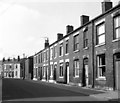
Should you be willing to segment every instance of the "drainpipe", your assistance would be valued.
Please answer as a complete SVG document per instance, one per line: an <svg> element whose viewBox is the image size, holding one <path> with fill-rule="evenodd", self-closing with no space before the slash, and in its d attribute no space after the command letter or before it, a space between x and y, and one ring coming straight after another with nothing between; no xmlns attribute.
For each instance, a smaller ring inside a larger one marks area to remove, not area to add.
<svg viewBox="0 0 120 103"><path fill-rule="evenodd" d="M4 64L2 60L2 78L4 78Z"/></svg>
<svg viewBox="0 0 120 103"><path fill-rule="evenodd" d="M94 50L94 40L95 42L94 37L94 21L91 21L92 25L92 59L93 63L92 61L93 71L93 81L92 88L94 88L94 83L95 77L94 70L95 72L94 68L95 70L94 65L94 53L95 55Z"/></svg>
<svg viewBox="0 0 120 103"><path fill-rule="evenodd" d="M49 83L50 75L50 46L48 46L48 69L47 67L48 71L48 81Z"/></svg>

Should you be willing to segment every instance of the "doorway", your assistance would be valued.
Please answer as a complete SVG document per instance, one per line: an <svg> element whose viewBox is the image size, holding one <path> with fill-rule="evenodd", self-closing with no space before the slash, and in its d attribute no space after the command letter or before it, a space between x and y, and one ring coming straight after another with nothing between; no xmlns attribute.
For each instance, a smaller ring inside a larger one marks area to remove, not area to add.
<svg viewBox="0 0 120 103"><path fill-rule="evenodd" d="M69 82L69 62L66 62L65 67L65 83L68 84Z"/></svg>
<svg viewBox="0 0 120 103"><path fill-rule="evenodd" d="M88 58L84 58L83 63L83 86L86 86L86 88L89 84L89 69L88 62Z"/></svg>
<svg viewBox="0 0 120 103"><path fill-rule="evenodd" d="M54 77L53 76L55 82L56 80L56 73L57 65L55 63L54 67L54 71L53 75Z"/></svg>
<svg viewBox="0 0 120 103"><path fill-rule="evenodd" d="M120 73L120 69L119 71L120 67L120 53L116 53L114 56L114 68L115 72L114 73L115 77L114 75L115 79L115 88L116 90L120 90L120 75L119 77Z"/></svg>

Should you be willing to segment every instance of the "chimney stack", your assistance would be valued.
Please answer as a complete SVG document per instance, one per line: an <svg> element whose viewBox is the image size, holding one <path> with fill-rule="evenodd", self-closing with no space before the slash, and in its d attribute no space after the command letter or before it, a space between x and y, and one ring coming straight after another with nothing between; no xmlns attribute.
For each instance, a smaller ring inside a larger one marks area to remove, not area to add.
<svg viewBox="0 0 120 103"><path fill-rule="evenodd" d="M63 38L63 34L59 33L57 35L57 40L61 40L59 39Z"/></svg>
<svg viewBox="0 0 120 103"><path fill-rule="evenodd" d="M118 5L120 5L120 0L118 1Z"/></svg>
<svg viewBox="0 0 120 103"><path fill-rule="evenodd" d="M20 61L20 56L18 56L18 61Z"/></svg>
<svg viewBox="0 0 120 103"><path fill-rule="evenodd" d="M81 18L81 26L88 22L89 22L89 16L85 15L81 15L80 20Z"/></svg>
<svg viewBox="0 0 120 103"><path fill-rule="evenodd" d="M45 46L43 47L47 48L49 46L49 42L48 38L46 39L45 40Z"/></svg>
<svg viewBox="0 0 120 103"><path fill-rule="evenodd" d="M102 13L104 13L110 9L112 8L112 2L109 0L104 0L102 3Z"/></svg>
<svg viewBox="0 0 120 103"><path fill-rule="evenodd" d="M66 34L68 34L73 31L73 28L75 28L71 25L67 25L66 28Z"/></svg>

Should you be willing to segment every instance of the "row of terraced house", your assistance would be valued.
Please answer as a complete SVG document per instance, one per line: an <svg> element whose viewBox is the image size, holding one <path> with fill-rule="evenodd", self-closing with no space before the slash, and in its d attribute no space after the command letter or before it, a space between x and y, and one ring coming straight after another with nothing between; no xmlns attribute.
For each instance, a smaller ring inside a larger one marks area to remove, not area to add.
<svg viewBox="0 0 120 103"><path fill-rule="evenodd" d="M9 78L24 79L33 79L33 56L27 57L23 56L23 58L19 58L21 57L19 55L17 59L15 58L11 58L5 59L4 57L2 61L0 61L0 77L5 78Z"/></svg>
<svg viewBox="0 0 120 103"><path fill-rule="evenodd" d="M98 16L91 20L89 20L89 16L85 15L81 15L81 26L75 29L72 25L70 25L66 26L66 35L62 36L64 35L60 33L57 34L57 41L56 41L51 44L49 44L49 40L47 39L45 40L44 49L39 51L39 52L34 55L27 58L23 58L19 60L14 59L9 61L5 60L5 61L1 63L3 67L2 71L5 78L6 77L20 78L27 79L40 80L42 81L54 83L64 83L70 85L75 85L87 87L100 88L112 90L120 90L120 3L113 7L111 1L109 0L104 0L102 3L102 14ZM13 70L12 68L11 64L12 66L13 64ZM5 69L9 67L10 69Z"/></svg>
<svg viewBox="0 0 120 103"><path fill-rule="evenodd" d="M91 20L89 20L89 16L85 15L81 15L81 25L80 27L76 29L71 25L66 26L66 35L64 36L60 33L57 34L57 39L54 43L50 44L48 39L45 40L45 45L44 49L40 51L33 56L34 61L33 66L33 79L36 80L47 81L45 82L61 83L77 85L81 86L97 88L103 88L111 90L120 89L120 81L119 83L120 77L120 25L120 3L114 7L112 7L112 2L109 0L104 0L102 3L102 14L98 16Z"/></svg>

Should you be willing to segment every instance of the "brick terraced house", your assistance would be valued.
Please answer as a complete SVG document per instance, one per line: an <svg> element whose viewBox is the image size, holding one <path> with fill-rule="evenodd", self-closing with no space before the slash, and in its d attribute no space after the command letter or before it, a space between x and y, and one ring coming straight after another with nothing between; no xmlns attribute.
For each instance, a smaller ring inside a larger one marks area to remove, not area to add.
<svg viewBox="0 0 120 103"><path fill-rule="evenodd" d="M24 79L33 79L33 56L31 56L27 58L23 58L24 61L23 62L21 65L22 66L24 70L24 75L23 73Z"/></svg>
<svg viewBox="0 0 120 103"><path fill-rule="evenodd" d="M8 60L6 60L2 61L2 69L3 69L1 74L3 74L3 77L6 78L21 78L20 74L21 76L21 72L19 71L21 71L20 66L20 59L18 56L18 59L13 58L13 59L8 58Z"/></svg>
<svg viewBox="0 0 120 103"><path fill-rule="evenodd" d="M49 39L45 40L45 48L33 56L34 58L33 64L34 68L33 72L34 80L40 80L50 82L54 82L70 84L88 87L108 89L111 90L120 90L120 58L120 3L114 7L112 7L112 2L109 0L104 0L102 3L102 14L98 16L91 20L89 20L89 16L85 15L81 15L81 25L78 29L73 29L73 26L69 25L66 28L66 35L64 36L60 33L57 34L57 41L51 44L49 44Z"/></svg>

